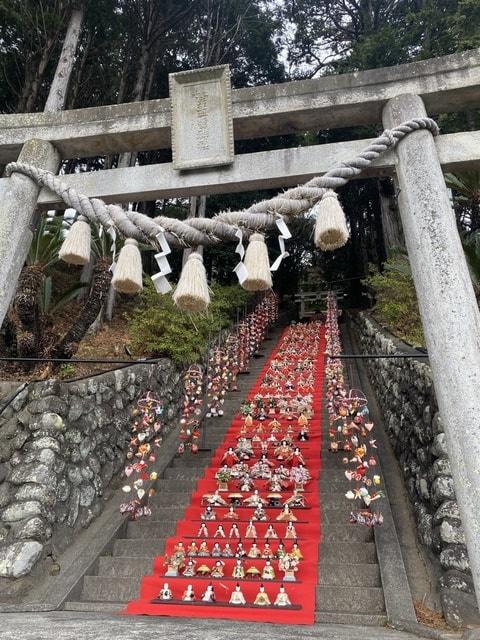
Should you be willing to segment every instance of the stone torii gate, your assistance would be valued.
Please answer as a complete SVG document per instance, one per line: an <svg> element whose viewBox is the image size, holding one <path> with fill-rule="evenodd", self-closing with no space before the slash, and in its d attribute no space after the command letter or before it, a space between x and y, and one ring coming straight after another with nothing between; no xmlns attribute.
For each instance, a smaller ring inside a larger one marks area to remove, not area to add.
<svg viewBox="0 0 480 640"><path fill-rule="evenodd" d="M174 74L171 80L173 111L169 99L60 112L0 116L0 163L20 160L56 172L62 158L154 149L174 147L174 162L63 176L64 182L90 197L99 197L110 203L290 186L325 173L334 163L351 158L369 142L362 140L233 156L233 140L308 131L314 128L332 128L381 123L388 129L413 118L480 107L480 49L468 52L385 69L232 91L224 67ZM421 313L439 407L445 430L457 495L478 599L480 590L480 317L442 172L480 166L480 130L435 137L421 129L408 135L391 151L376 159L363 176L396 175L400 187L398 202ZM4 318L31 241L35 210L62 206L59 197L45 189L40 190L29 177L14 172L10 178L0 179L0 323ZM205 93L215 97L213 110L205 100ZM196 140L184 141L186 132Z"/></svg>

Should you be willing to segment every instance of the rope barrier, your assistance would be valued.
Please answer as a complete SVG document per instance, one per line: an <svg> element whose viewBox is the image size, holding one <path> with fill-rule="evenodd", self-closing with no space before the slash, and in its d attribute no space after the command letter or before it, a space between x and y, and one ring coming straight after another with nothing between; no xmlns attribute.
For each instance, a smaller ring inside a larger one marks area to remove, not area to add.
<svg viewBox="0 0 480 640"><path fill-rule="evenodd" d="M97 198L90 198L65 184L60 177L27 163L13 162L7 165L5 175L10 176L15 172L28 176L39 185L46 187L58 195L67 206L73 208L91 223L100 224L107 229L114 227L124 236L160 248L157 236L164 232L168 243L179 248L217 244L221 241L234 241L239 227L253 232L273 229L279 216L294 217L308 210L330 190L339 188L358 175L381 155L393 147L411 132L426 129L436 136L440 131L435 121L429 118L416 118L384 132L374 140L357 156L349 161L340 163L322 176L316 177L302 185L288 190L270 199L261 201L242 211L224 211L211 218L180 220L163 216L152 219L142 213L126 210L117 205L109 205Z"/></svg>
<svg viewBox="0 0 480 640"><path fill-rule="evenodd" d="M415 118L390 130L386 130L352 160L340 163L325 174L267 200L259 201L243 211L224 211L211 218L192 218L184 221L163 216L152 219L142 213L126 210L117 205L109 205L97 198L90 198L65 184L58 176L27 163L13 162L6 166L6 175L21 173L57 194L67 206L75 209L79 215L66 237L59 252L60 258L69 264L84 265L90 261L91 237L89 224L101 225L112 238L112 285L118 292L130 294L138 293L143 287L142 262L138 243L149 244L158 252L155 256L160 270L151 278L158 293L166 294L172 288L166 277L172 272L167 258L171 246L183 248L214 245L223 242L237 242L235 251L241 258L234 270L242 287L253 292L267 290L272 286L272 272L276 271L284 257L288 256L284 243L292 236L283 217L289 219L309 210L315 218L314 244L323 251L332 251L344 245L350 236L347 222L335 190L344 185L352 178L358 176L382 154L391 149L406 136L414 131L427 130L436 136L439 131L437 124L431 118ZM192 251L186 260L174 296L174 303L181 309L195 313L205 311L211 301L201 252ZM276 227L278 231L280 254L271 266L263 233ZM115 263L117 232L125 236L125 242ZM246 252L243 247L244 236L250 240Z"/></svg>

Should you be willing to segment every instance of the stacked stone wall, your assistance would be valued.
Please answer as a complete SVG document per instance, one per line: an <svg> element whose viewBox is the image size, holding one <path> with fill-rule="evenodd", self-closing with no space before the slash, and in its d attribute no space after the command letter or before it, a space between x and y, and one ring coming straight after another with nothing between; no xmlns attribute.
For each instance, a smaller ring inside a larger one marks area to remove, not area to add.
<svg viewBox="0 0 480 640"><path fill-rule="evenodd" d="M449 622L457 626L473 617L477 619L476 604L464 533L455 494L443 425L439 413L428 360L411 358L406 359L384 358L365 360L371 383L374 388L383 414L385 427L399 463L415 515L419 540L429 550L432 560L440 569L439 589L444 612ZM365 312L353 316L353 326L362 352L371 354L418 353L411 347L390 334Z"/></svg>
<svg viewBox="0 0 480 640"><path fill-rule="evenodd" d="M164 438L178 423L183 400L181 373L170 360L164 359L152 365L139 364L80 380L65 382L55 380L33 383L20 392L0 415L0 578L19 578L29 573L42 557L60 552L71 543L79 530L88 526L101 513L106 500L118 483L131 433L132 419L131 411L140 397L149 390L165 403L160 436Z"/></svg>

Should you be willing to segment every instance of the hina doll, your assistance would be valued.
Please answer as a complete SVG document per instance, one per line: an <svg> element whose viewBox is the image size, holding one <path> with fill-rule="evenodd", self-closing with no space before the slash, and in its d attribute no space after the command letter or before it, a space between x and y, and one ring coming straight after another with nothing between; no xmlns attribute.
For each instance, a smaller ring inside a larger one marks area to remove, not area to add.
<svg viewBox="0 0 480 640"><path fill-rule="evenodd" d="M274 454L278 461L284 461L290 458L292 453L291 447L288 445L286 440L282 440L280 445L274 449Z"/></svg>
<svg viewBox="0 0 480 640"><path fill-rule="evenodd" d="M211 521L216 520L216 515L212 507L212 506L209 505L201 515L201 519L207 521Z"/></svg>
<svg viewBox="0 0 480 640"><path fill-rule="evenodd" d="M160 591L158 595L158 598L162 600L172 600L173 596L172 592L169 587L169 583L164 583L163 587Z"/></svg>
<svg viewBox="0 0 480 640"><path fill-rule="evenodd" d="M270 560L267 560L262 571L262 579L267 580L274 580L275 578L275 572Z"/></svg>
<svg viewBox="0 0 480 640"><path fill-rule="evenodd" d="M197 532L197 537L209 537L209 534L208 529L205 523L206 522L202 522L199 529L198 534Z"/></svg>
<svg viewBox="0 0 480 640"><path fill-rule="evenodd" d="M241 461L246 461L250 460L250 458L254 457L254 452L252 448L252 444L251 441L244 437L240 437L237 441L237 448L235 449L235 453Z"/></svg>
<svg viewBox="0 0 480 640"><path fill-rule="evenodd" d="M285 504L281 512L277 517L276 520L280 522L294 522L298 520L296 516L293 513L290 508L287 504Z"/></svg>
<svg viewBox="0 0 480 640"><path fill-rule="evenodd" d="M305 442L309 440L309 432L307 428L305 426L304 428L300 428L300 429L297 436L297 440L299 440L301 442Z"/></svg>
<svg viewBox="0 0 480 640"><path fill-rule="evenodd" d="M232 577L235 579L244 579L245 575L245 570L243 565L243 561L241 559L237 559L232 572Z"/></svg>
<svg viewBox="0 0 480 640"><path fill-rule="evenodd" d="M212 578L220 578L224 577L224 565L225 563L219 560L217 560L211 571L211 574L210 574Z"/></svg>
<svg viewBox="0 0 480 640"><path fill-rule="evenodd" d="M296 539L297 537L296 531L292 521L289 521L287 525L285 534L284 538L287 539Z"/></svg>
<svg viewBox="0 0 480 640"><path fill-rule="evenodd" d="M218 489L212 494L204 494L202 497L202 504L207 504L213 506L227 506L228 504L226 500L221 496Z"/></svg>
<svg viewBox="0 0 480 640"><path fill-rule="evenodd" d="M245 492L249 492L253 489L254 485L254 481L248 476L250 475L245 474L242 479L240 485L240 491Z"/></svg>
<svg viewBox="0 0 480 640"><path fill-rule="evenodd" d="M176 543L173 549L174 554L181 554L185 555L185 549L184 545L182 541L180 541Z"/></svg>
<svg viewBox="0 0 480 640"><path fill-rule="evenodd" d="M251 414L249 414L245 416L244 423L244 427L245 433L248 433L248 430L252 428L253 424L253 418Z"/></svg>
<svg viewBox="0 0 480 640"><path fill-rule="evenodd" d="M235 453L233 447L229 447L222 457L221 463L225 466L230 467L239 462L239 458L238 457Z"/></svg>
<svg viewBox="0 0 480 640"><path fill-rule="evenodd" d="M233 523L230 529L229 534L229 538L240 538L240 534L239 532L238 525L235 523Z"/></svg>
<svg viewBox="0 0 480 640"><path fill-rule="evenodd" d="M200 544L197 554L197 556L202 557L210 557L210 551L208 547L208 545L206 541L202 541Z"/></svg>
<svg viewBox="0 0 480 640"><path fill-rule="evenodd" d="M284 502L284 506L288 506L290 508L304 508L306 505L304 496L295 489L291 497Z"/></svg>
<svg viewBox="0 0 480 640"><path fill-rule="evenodd" d="M281 492L283 489L281 481L280 475L275 472L272 475L270 482L268 483L268 487L271 492Z"/></svg>
<svg viewBox="0 0 480 640"><path fill-rule="evenodd" d="M218 526L214 534L214 538L221 537L221 538L225 538L226 537L224 529L222 525L218 525Z"/></svg>
<svg viewBox="0 0 480 640"><path fill-rule="evenodd" d="M188 557L192 557L198 555L198 551L199 549L195 541L193 541L188 545L187 550L187 555Z"/></svg>
<svg viewBox="0 0 480 640"><path fill-rule="evenodd" d="M247 498L243 500L243 503L247 506L252 507L256 507L265 505L268 502L262 498L259 493L258 489L255 489L253 494Z"/></svg>
<svg viewBox="0 0 480 640"><path fill-rule="evenodd" d="M236 548L235 553L235 557L240 558L242 558L246 556L246 552L241 541L239 541Z"/></svg>
<svg viewBox="0 0 480 640"><path fill-rule="evenodd" d="M268 440L264 440L263 442L262 440L260 444L261 448L261 455L265 455L268 456L269 442Z"/></svg>
<svg viewBox="0 0 480 640"><path fill-rule="evenodd" d="M206 591L202 594L202 596L201 600L204 602L212 602L212 603L216 601L215 595L212 584L210 583L207 587Z"/></svg>
<svg viewBox="0 0 480 640"><path fill-rule="evenodd" d="M270 397L268 402L268 406L269 408L268 412L270 416L275 415L276 409L276 401L274 397ZM275 386L274 384L275 380L273 382L273 386Z"/></svg>
<svg viewBox="0 0 480 640"><path fill-rule="evenodd" d="M259 505L255 510L253 514L252 519L256 521L267 521L267 515L263 506Z"/></svg>
<svg viewBox="0 0 480 640"><path fill-rule="evenodd" d="M183 592L182 599L184 601L190 601L190 602L195 600L195 596L192 585L188 585L186 590Z"/></svg>
<svg viewBox="0 0 480 640"><path fill-rule="evenodd" d="M196 572L195 569L196 561L189 559L187 563L185 568L183 572L183 576L188 577L194 577Z"/></svg>
<svg viewBox="0 0 480 640"><path fill-rule="evenodd" d="M285 556L286 554L286 550L283 541L280 541L277 549L276 556L279 560Z"/></svg>
<svg viewBox="0 0 480 640"><path fill-rule="evenodd" d="M291 454L287 459L287 463L292 467L296 467L300 465L301 464L305 466L305 461L302 454L301 453L300 448L296 447L295 448Z"/></svg>
<svg viewBox="0 0 480 640"><path fill-rule="evenodd" d="M261 557L264 559L269 559L273 557L273 553L270 546L269 541L267 540L264 545L261 551Z"/></svg>
<svg viewBox="0 0 480 640"><path fill-rule="evenodd" d="M290 470L287 468L282 464L275 470L277 474L280 478L280 482L282 486L282 489L287 489L290 485Z"/></svg>
<svg viewBox="0 0 480 640"><path fill-rule="evenodd" d="M270 606L271 604L270 600L267 593L266 594L265 589L263 583L260 587L259 591L256 596L253 604L259 606Z"/></svg>
<svg viewBox="0 0 480 640"><path fill-rule="evenodd" d="M269 429L272 434L276 434L280 430L281 424L277 419L275 416L268 424Z"/></svg>
<svg viewBox="0 0 480 640"><path fill-rule="evenodd" d="M247 557L253 559L257 559L261 557L261 552L257 545L256 541L254 541L247 555Z"/></svg>
<svg viewBox="0 0 480 640"><path fill-rule="evenodd" d="M240 585L238 582L235 588L230 597L229 604L236 605L245 605L246 601L244 596L241 590Z"/></svg>
<svg viewBox="0 0 480 640"><path fill-rule="evenodd" d="M265 536L266 538L270 538L277 539L278 537L278 535L275 530L272 524L270 524L267 529Z"/></svg>
<svg viewBox="0 0 480 640"><path fill-rule="evenodd" d="M225 514L224 519L234 520L238 520L239 519L239 515L236 512L234 507L232 506L230 506L228 512Z"/></svg>
<svg viewBox="0 0 480 640"><path fill-rule="evenodd" d="M284 607L285 606L291 606L291 602L288 595L285 590L283 583L280 587L279 591L274 602L274 606Z"/></svg>
<svg viewBox="0 0 480 640"><path fill-rule="evenodd" d="M245 537L246 538L257 538L257 534L255 524L254 526L253 520L250 520L246 530Z"/></svg>
<svg viewBox="0 0 480 640"><path fill-rule="evenodd" d="M302 560L304 556L303 555L301 551L297 542L293 542L292 548L290 552L290 555L298 560Z"/></svg>
<svg viewBox="0 0 480 640"><path fill-rule="evenodd" d="M234 553L229 543L226 543L222 552L222 556L225 557L233 557L234 555Z"/></svg>
<svg viewBox="0 0 480 640"><path fill-rule="evenodd" d="M218 557L222 556L222 549L219 544L220 543L216 542L213 547L211 552L211 556L214 557Z"/></svg>

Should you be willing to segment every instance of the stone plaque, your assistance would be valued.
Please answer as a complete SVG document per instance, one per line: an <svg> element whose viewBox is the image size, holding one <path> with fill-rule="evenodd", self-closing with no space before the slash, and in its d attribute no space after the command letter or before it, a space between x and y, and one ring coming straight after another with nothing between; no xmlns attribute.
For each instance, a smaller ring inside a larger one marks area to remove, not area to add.
<svg viewBox="0 0 480 640"><path fill-rule="evenodd" d="M170 95L172 110L172 119L171 124L173 167L180 170L231 164L234 159L233 126L232 118L230 72L228 64L217 66L169 74Z"/></svg>

